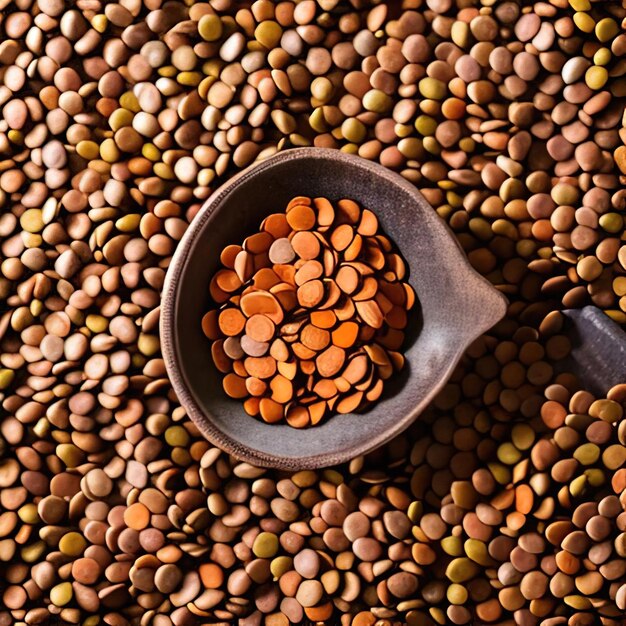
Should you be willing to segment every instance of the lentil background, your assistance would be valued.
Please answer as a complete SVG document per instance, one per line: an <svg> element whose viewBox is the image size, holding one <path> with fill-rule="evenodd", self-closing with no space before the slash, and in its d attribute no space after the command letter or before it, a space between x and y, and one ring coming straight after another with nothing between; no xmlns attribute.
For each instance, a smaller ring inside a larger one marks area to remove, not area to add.
<svg viewBox="0 0 626 626"><path fill-rule="evenodd" d="M596 401L572 377L553 368L570 351L559 309L593 303L626 325L626 248L624 229L626 156L624 118L626 36L623 3L556 0L542 2L422 0L382 3L353 0L214 2L0 0L0 312L0 579L0 624L183 625L214 623L280 626L305 620L360 626L406 624L623 625L626 608L626 434L623 384ZM214 188L235 171L284 148L307 145L334 147L378 161L414 182L454 231L474 267L511 298L507 318L471 347L442 394L410 432L382 449L339 468L285 475L238 463L203 441L175 399L165 373L158 340L159 292L172 253L193 216Z"/></svg>

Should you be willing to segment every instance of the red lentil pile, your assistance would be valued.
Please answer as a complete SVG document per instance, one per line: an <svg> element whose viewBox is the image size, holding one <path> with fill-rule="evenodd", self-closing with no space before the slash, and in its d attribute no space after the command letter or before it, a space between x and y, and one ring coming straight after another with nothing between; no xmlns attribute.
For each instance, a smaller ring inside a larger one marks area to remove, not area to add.
<svg viewBox="0 0 626 626"><path fill-rule="evenodd" d="M215 307L204 314L201 324L205 336L210 340L213 363L222 376L222 387L228 396L243 400L244 411L268 423L285 422L294 429L318 425L329 413L345 414L363 410L381 398L385 382L404 367L403 345L408 316L416 301L415 292L406 279L408 267L393 242L381 230L375 213L349 199L340 199L335 206L326 198L297 196L289 201L284 213L272 213L262 221L259 232L247 237L242 243L225 246L220 255L221 266L211 278L209 291Z"/></svg>
<svg viewBox="0 0 626 626"><path fill-rule="evenodd" d="M620 2L580 0L409 0L379 3L362 0L241 1L99 0L4 0L0 9L0 625L69 624L123 626L222 624L285 626L305 621L360 626L457 624L623 626L626 609L626 388L620 384L596 399L572 375L554 370L571 349L560 309L594 303L619 324L626 324L625 176L626 10ZM165 372L158 337L160 291L171 256L191 219L216 186L243 167L294 145L334 147L379 162L413 182L452 228L474 267L511 299L507 318L471 346L443 393L407 435L345 466L287 475L239 463L203 441L175 398Z"/></svg>

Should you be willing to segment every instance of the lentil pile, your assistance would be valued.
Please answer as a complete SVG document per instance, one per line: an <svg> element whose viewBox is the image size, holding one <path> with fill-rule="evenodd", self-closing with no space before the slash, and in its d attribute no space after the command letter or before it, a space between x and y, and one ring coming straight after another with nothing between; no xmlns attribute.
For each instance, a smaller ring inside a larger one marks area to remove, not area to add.
<svg viewBox="0 0 626 626"><path fill-rule="evenodd" d="M385 381L405 365L401 351L408 312L415 304L415 292L405 279L408 268L391 241L379 231L378 219L373 212L348 199L339 200L335 207L328 199L297 196L289 202L284 213L273 213L263 220L260 231L246 238L242 245L228 245L220 255L222 266L212 278L209 289L213 302L223 306L211 310L203 317L202 327L211 344L213 362L223 375L223 389L232 398L244 398L245 411L271 424L285 420L291 427L300 428L318 424L330 410L343 415L363 409L381 397Z"/></svg>
<svg viewBox="0 0 626 626"><path fill-rule="evenodd" d="M179 2L175 0L75 0L0 0L0 402L0 626L69 624L123 626L222 624L283 626L304 621L360 626L459 624L624 626L626 606L626 385L594 399L573 376L554 370L570 349L559 309L593 303L622 325L626 323L625 9L620 2L580 0L408 0L389 2L342 0ZM310 145L332 147L381 162L415 184L452 228L474 267L510 298L507 317L470 347L446 388L409 432L376 452L340 467L288 475L240 464L204 441L177 402L165 373L158 337L160 288L174 248L204 199L232 172L285 148Z"/></svg>

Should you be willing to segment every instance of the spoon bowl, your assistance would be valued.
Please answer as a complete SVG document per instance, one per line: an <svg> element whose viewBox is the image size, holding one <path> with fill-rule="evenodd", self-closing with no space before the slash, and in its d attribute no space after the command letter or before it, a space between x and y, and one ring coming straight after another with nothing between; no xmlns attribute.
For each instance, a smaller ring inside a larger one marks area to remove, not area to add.
<svg viewBox="0 0 626 626"><path fill-rule="evenodd" d="M210 197L189 226L176 251L166 277L161 314L161 340L166 367L178 398L202 433L216 445L239 458L258 465L289 470L317 468L341 463L378 447L407 428L446 383L467 346L505 315L506 299L472 268L451 231L411 183L380 165L334 150L303 148L282 152L234 176ZM375 212L385 233L396 243L409 266L409 282L417 294L419 306L412 309L405 348L406 368L392 378L381 399L365 412L327 417L316 427L299 430L284 424L268 424L246 414L240 401L229 398L222 389L222 377L211 361L210 342L201 331L201 318L211 306L208 288L211 277L219 267L220 252L227 244L240 243L246 236L256 232L263 218L273 212L283 211L288 201L296 195L323 196L333 201L346 197Z"/></svg>

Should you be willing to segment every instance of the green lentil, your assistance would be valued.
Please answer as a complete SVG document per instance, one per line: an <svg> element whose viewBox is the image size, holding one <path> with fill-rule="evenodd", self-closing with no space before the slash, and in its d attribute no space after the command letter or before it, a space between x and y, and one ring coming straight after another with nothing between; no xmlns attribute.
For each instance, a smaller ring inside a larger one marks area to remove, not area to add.
<svg viewBox="0 0 626 626"><path fill-rule="evenodd" d="M223 30L222 22L218 15L208 14L201 17L198 26L198 32L203 39L210 42L219 40L221 38Z"/></svg>
<svg viewBox="0 0 626 626"><path fill-rule="evenodd" d="M278 549L278 538L274 533L268 532L262 532L257 535L254 541L252 548L253 554L259 558L270 558L274 556Z"/></svg>

